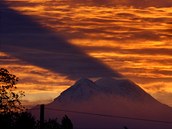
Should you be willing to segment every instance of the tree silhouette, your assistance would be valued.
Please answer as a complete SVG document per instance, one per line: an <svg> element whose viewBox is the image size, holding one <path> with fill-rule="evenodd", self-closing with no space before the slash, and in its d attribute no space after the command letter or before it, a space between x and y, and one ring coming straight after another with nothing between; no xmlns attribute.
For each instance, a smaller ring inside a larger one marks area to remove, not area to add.
<svg viewBox="0 0 172 129"><path fill-rule="evenodd" d="M62 123L61 121L62 125L62 129L73 129L73 125L71 121L66 114L62 119Z"/></svg>
<svg viewBox="0 0 172 129"><path fill-rule="evenodd" d="M58 123L57 118L53 119L50 119L44 123L44 129L61 129L61 125Z"/></svg>
<svg viewBox="0 0 172 129"><path fill-rule="evenodd" d="M32 114L25 112L18 112L20 113L14 112L9 112L7 113L0 113L0 127L3 129L39 129L37 128L36 128L37 122L33 116L32 115Z"/></svg>
<svg viewBox="0 0 172 129"><path fill-rule="evenodd" d="M4 114L0 113L0 127L3 129L14 129L14 115L12 113L8 113Z"/></svg>
<svg viewBox="0 0 172 129"><path fill-rule="evenodd" d="M15 91L16 87L16 83L18 82L18 77L14 76L16 75L10 74L8 70L3 68L0 68L0 113L14 112L21 111L23 108L19 99L22 96L24 96L23 92L16 93Z"/></svg>
<svg viewBox="0 0 172 129"><path fill-rule="evenodd" d="M14 126L15 129L35 129L36 127L36 122L35 118L31 115L32 114L27 112L24 112L20 113L16 113L16 116Z"/></svg>

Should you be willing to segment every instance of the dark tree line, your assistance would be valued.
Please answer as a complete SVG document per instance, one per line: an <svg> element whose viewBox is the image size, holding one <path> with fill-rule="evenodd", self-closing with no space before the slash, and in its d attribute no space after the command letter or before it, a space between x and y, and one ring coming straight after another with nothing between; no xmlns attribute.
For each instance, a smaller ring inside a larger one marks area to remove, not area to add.
<svg viewBox="0 0 172 129"><path fill-rule="evenodd" d="M9 112L11 113L6 113L0 114L0 127L3 129L41 129L40 126L40 122L33 117L30 113L26 112L15 113ZM62 119L60 123L59 122L57 118L53 119L50 119L44 122L44 124L43 129L73 129L73 125L70 119L65 115Z"/></svg>

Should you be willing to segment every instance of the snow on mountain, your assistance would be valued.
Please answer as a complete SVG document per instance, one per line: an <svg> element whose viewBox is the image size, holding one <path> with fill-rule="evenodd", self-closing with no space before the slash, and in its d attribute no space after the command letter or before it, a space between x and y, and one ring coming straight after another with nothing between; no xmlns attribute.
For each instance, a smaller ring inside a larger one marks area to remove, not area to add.
<svg viewBox="0 0 172 129"><path fill-rule="evenodd" d="M60 96L55 99L55 101L58 100L56 101L65 102L69 102L67 103L72 102L83 101L88 99L98 93L95 92L97 92L97 88L98 88L94 82L88 79L83 78L78 81L72 86L63 92L62 92Z"/></svg>
<svg viewBox="0 0 172 129"><path fill-rule="evenodd" d="M154 99L142 89L137 85L131 81L125 78L102 78L94 82L98 86L100 90L106 94L109 94L117 96L125 97L129 99L143 101L149 100L150 101L157 101Z"/></svg>
<svg viewBox="0 0 172 129"><path fill-rule="evenodd" d="M66 103L78 102L89 101L89 99L94 99L97 97L110 98L110 96L113 97L120 97L133 101L137 101L135 100L142 101L157 102L153 97L148 94L142 89L137 85L131 81L125 78L102 78L94 82L88 79L83 78L78 81L72 86L63 92L62 92L60 96L55 99L54 104L56 101Z"/></svg>

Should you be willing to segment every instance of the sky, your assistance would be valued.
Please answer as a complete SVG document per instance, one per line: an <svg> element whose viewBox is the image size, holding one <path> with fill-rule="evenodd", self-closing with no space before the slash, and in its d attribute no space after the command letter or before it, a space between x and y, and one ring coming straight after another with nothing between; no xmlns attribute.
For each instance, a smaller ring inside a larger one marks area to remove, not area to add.
<svg viewBox="0 0 172 129"><path fill-rule="evenodd" d="M34 105L40 103L46 103L50 102L62 92L70 86L77 80L82 77L86 77L95 80L102 77L123 77L128 78L137 84L159 101L172 107L172 28L172 4L171 0L161 1L163 0L139 0L121 0L120 2L116 0L28 0L4 0L1 7L1 26L0 63L0 67L6 68L12 73L19 77L18 90L24 90L26 95L23 99L23 103L27 105Z"/></svg>

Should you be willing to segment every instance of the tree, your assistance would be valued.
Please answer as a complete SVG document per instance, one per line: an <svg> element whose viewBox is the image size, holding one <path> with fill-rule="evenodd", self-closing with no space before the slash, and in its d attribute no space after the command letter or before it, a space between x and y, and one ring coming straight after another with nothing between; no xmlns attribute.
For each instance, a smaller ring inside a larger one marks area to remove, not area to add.
<svg viewBox="0 0 172 129"><path fill-rule="evenodd" d="M58 123L57 118L53 119L50 119L44 123L44 129L61 129L61 125Z"/></svg>
<svg viewBox="0 0 172 129"><path fill-rule="evenodd" d="M14 115L11 114L13 113L6 113L4 114L0 113L0 127L3 129L13 129L14 127L14 117L15 119Z"/></svg>
<svg viewBox="0 0 172 129"><path fill-rule="evenodd" d="M21 104L20 99L19 101L20 97L24 96L24 93L22 92L18 92L18 93L14 90L17 88L16 85L18 81L18 77L14 76L16 75L10 74L8 70L3 68L0 68L0 113L17 112L23 110L24 108Z"/></svg>
<svg viewBox="0 0 172 129"><path fill-rule="evenodd" d="M14 124L12 125L14 125L14 129L36 129L36 121L34 117L31 113L25 112L19 112L21 113L16 113L14 120L15 120Z"/></svg>
<svg viewBox="0 0 172 129"><path fill-rule="evenodd" d="M73 129L73 125L71 121L66 114L62 119L62 123L61 121L62 125L62 129Z"/></svg>
<svg viewBox="0 0 172 129"><path fill-rule="evenodd" d="M6 113L0 113L0 127L3 129L38 129L40 128L36 127L37 123L36 119L34 117L31 113L25 112L10 112Z"/></svg>

